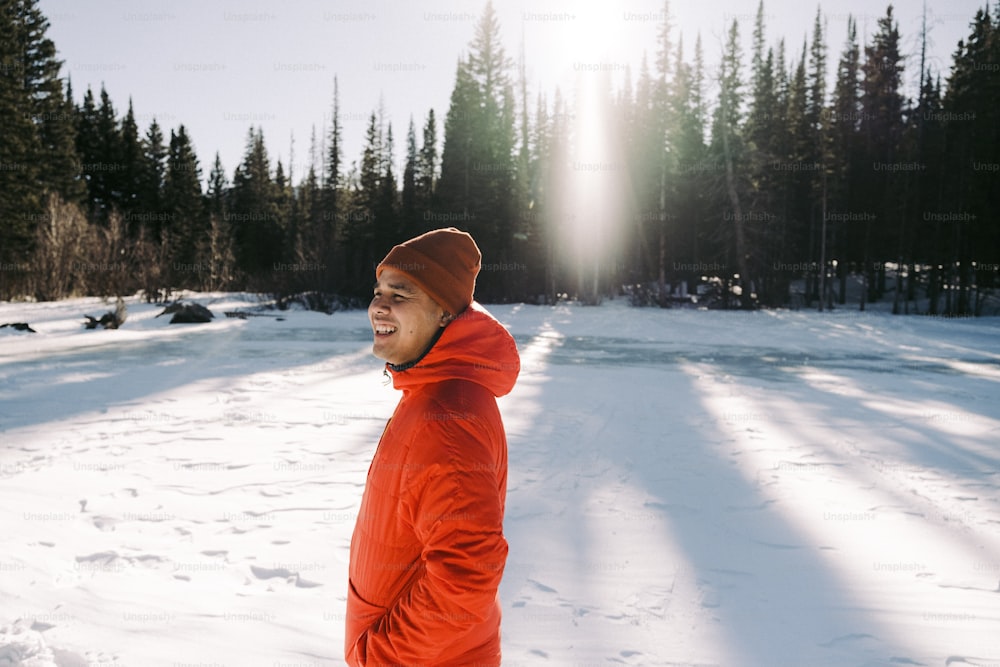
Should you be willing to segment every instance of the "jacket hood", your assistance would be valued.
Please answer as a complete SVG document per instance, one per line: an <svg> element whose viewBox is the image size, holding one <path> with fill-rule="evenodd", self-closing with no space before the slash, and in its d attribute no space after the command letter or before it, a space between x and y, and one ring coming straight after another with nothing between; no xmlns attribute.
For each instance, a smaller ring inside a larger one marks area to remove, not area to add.
<svg viewBox="0 0 1000 667"><path fill-rule="evenodd" d="M387 368L392 375L394 388L406 391L414 389L421 385L458 379L474 382L481 385L497 397L503 396L511 391L519 374L520 364L519 356L513 336L485 309L475 300L462 314L444 328L440 336L427 353L414 366L402 371L395 371L387 364Z"/></svg>

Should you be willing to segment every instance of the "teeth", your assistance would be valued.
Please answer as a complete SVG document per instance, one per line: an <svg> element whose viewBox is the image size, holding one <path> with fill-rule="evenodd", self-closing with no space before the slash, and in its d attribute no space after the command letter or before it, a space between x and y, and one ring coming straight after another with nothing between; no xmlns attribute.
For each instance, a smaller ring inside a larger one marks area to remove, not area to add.
<svg viewBox="0 0 1000 667"><path fill-rule="evenodd" d="M376 326L376 332L380 334L390 334L396 331L396 327L380 326Z"/></svg>

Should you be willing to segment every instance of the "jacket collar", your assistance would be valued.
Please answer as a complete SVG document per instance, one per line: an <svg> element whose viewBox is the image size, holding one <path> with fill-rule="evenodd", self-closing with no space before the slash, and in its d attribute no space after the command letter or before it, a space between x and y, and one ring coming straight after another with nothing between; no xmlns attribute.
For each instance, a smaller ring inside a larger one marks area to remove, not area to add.
<svg viewBox="0 0 1000 667"><path fill-rule="evenodd" d="M470 306L439 332L427 350L415 361L399 365L386 364L395 388L408 392L427 384L456 379L467 380L481 385L497 397L505 395L513 388L520 370L519 357L513 337L490 313L477 302L473 302Z"/></svg>

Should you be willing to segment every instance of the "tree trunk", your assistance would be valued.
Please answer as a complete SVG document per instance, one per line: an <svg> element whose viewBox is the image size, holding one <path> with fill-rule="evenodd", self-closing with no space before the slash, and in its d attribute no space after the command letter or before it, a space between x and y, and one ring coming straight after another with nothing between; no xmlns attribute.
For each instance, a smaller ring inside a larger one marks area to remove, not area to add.
<svg viewBox="0 0 1000 667"><path fill-rule="evenodd" d="M666 166L661 164L659 208L660 218L658 227L659 235L658 272L658 305L664 306L666 302L666 245L665 232L664 228L666 224Z"/></svg>
<svg viewBox="0 0 1000 667"><path fill-rule="evenodd" d="M726 175L726 185L729 199L733 209L735 224L735 258L739 274L741 289L740 300L741 308L749 310L751 306L749 288L751 280L747 270L746 249L743 225L744 221L739 195L737 190L728 137L729 127L724 127L722 133Z"/></svg>
<svg viewBox="0 0 1000 667"><path fill-rule="evenodd" d="M927 293L929 302L928 311L928 315L938 315L938 304L940 292L940 270L938 264L933 264L928 279L928 286Z"/></svg>
<svg viewBox="0 0 1000 667"><path fill-rule="evenodd" d="M826 255L827 217L827 188L826 171L824 166L822 177L822 189L823 191L821 203L821 228L820 251L820 289L819 310L821 313L824 309L824 303L827 297L827 278Z"/></svg>

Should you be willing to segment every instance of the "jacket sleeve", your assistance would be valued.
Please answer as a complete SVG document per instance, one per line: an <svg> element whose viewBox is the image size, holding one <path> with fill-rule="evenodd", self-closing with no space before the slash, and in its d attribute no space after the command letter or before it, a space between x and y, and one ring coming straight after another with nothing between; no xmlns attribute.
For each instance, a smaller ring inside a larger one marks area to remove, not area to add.
<svg viewBox="0 0 1000 667"><path fill-rule="evenodd" d="M431 460L414 466L402 504L405 519L411 522L423 548L414 582L388 611L363 633L347 657L351 665L433 664L434 657L459 642L483 623L496 618L497 592L501 580L508 547L502 532L504 497L498 459L482 441L483 431L455 422L435 423L423 437L442 441L433 443L432 451L437 452Z"/></svg>

